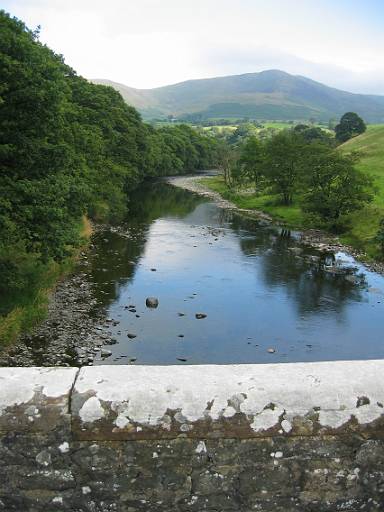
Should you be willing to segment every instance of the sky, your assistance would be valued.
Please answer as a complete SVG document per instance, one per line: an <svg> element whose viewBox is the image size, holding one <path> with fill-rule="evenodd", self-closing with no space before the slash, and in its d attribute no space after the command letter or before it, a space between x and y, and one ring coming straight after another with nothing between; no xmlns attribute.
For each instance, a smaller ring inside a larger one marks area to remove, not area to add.
<svg viewBox="0 0 384 512"><path fill-rule="evenodd" d="M63 54L67 63L86 78L104 78L138 88L150 88L192 79L262 71L266 69L280 69L293 74L300 74L338 88L361 93L384 94L384 0L103 0L0 0L0 8L21 19L32 29L41 26L40 40L58 53Z"/></svg>

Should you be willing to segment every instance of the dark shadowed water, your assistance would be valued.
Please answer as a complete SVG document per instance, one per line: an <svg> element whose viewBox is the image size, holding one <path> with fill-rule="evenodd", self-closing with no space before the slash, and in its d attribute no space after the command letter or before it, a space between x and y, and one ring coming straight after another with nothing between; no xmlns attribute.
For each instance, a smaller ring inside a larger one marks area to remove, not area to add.
<svg viewBox="0 0 384 512"><path fill-rule="evenodd" d="M137 364L263 363L271 362L382 358L384 354L383 324L384 302L384 278L368 270L345 254L323 254L300 246L298 236L276 227L245 218L190 193L165 184L151 184L140 189L132 200L130 220L124 227L124 234L106 231L96 234L94 249L90 257L91 277L96 295L110 321L100 327L111 330L118 343L109 347L113 356L103 359L98 355L94 364L124 364L135 358ZM159 305L156 309L146 308L145 301L148 296L158 297ZM204 313L206 318L196 320L195 313ZM131 340L126 334L135 334Z"/></svg>

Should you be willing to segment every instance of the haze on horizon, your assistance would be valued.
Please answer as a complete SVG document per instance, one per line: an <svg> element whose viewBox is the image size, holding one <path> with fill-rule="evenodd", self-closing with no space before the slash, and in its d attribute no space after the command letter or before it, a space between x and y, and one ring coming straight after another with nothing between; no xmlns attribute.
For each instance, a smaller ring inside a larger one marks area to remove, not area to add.
<svg viewBox="0 0 384 512"><path fill-rule="evenodd" d="M293 74L300 74L338 88L361 93L384 94L384 65L382 59L384 51L384 4L379 0L324 0L320 2L312 0L242 0L236 2L225 0L114 0L107 2L96 0L3 0L2 8L24 21L32 30L41 25L40 40L57 52L63 54L67 63L86 78L103 78L139 88L151 88L191 79L256 72L268 69L280 69Z"/></svg>

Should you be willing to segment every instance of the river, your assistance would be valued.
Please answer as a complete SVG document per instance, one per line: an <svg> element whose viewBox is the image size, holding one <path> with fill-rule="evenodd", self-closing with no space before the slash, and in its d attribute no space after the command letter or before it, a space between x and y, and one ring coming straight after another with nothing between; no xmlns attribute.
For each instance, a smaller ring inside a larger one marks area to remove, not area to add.
<svg viewBox="0 0 384 512"><path fill-rule="evenodd" d="M273 224L248 218L228 209L220 208L210 200L164 183L146 183L132 196L129 219L120 227L100 229L95 233L86 264L79 267L93 300L93 328L86 339L97 338L98 342L90 357L86 347L71 346L71 355L67 357L68 365L76 355L81 364L208 364L284 362L383 358L384 354L383 325L384 299L384 277L368 269L345 253L322 253L301 244L299 233L292 233ZM146 297L156 297L159 302L158 308L147 308ZM44 364L44 350L40 348L38 363ZM40 347L48 346L49 341L40 336Z"/></svg>

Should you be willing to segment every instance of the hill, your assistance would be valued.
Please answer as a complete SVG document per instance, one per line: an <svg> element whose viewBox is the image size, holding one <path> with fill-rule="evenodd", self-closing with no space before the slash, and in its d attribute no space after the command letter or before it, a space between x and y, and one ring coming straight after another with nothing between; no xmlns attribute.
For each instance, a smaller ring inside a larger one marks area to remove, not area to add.
<svg viewBox="0 0 384 512"><path fill-rule="evenodd" d="M373 250L374 244L372 241L376 234L379 226L379 222L384 216L384 125L373 125L368 127L367 131L361 135L349 140L339 148L346 153L357 151L360 155L359 168L373 177L376 188L375 196L373 203L365 207L363 211L358 212L353 216L352 221L351 233L346 241L357 247L365 249L371 254L375 254Z"/></svg>
<svg viewBox="0 0 384 512"><path fill-rule="evenodd" d="M126 101L136 107L145 118L164 117L171 115L192 120L219 118L240 118L244 117L273 120L304 120L312 118L321 121L327 121L331 118L338 118L347 111L354 111L370 123L384 123L384 96L356 94L332 88L302 76L295 76L279 70L270 70L257 73L186 81L177 84L151 89L136 89L117 83L105 80L94 80L94 82L109 85L120 91Z"/></svg>
<svg viewBox="0 0 384 512"><path fill-rule="evenodd" d="M374 177L377 185L381 191L381 193L377 199L381 199L384 208L384 125L370 125L366 132L361 135L351 139L342 145L341 149L346 152L356 151L362 156L358 167Z"/></svg>

